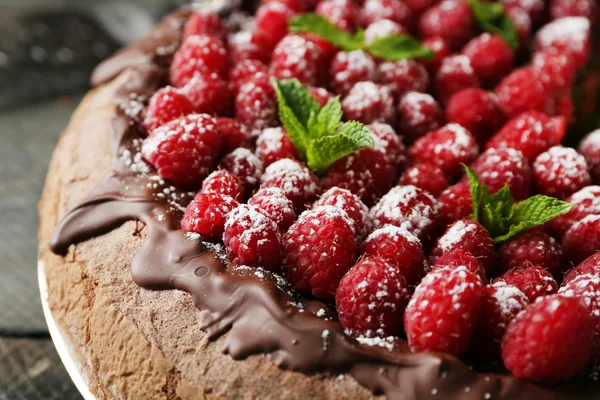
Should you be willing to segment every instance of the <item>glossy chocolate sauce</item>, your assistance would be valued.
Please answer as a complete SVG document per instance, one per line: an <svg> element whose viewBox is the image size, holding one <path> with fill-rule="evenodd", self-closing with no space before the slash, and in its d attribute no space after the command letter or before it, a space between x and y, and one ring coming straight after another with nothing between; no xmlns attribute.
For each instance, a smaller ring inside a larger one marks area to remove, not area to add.
<svg viewBox="0 0 600 400"><path fill-rule="evenodd" d="M178 229L183 209L193 194L178 191L152 173L133 169L124 154L136 154L144 134L139 128L139 106L160 87L165 84L169 57L179 44L182 27L188 13L184 11L170 15L144 40L122 51L99 66L93 76L93 85L99 85L109 81L125 70L129 70L129 79L116 93L111 143L113 159L113 170L99 183L86 200L64 217L57 228L51 241L52 251L64 255L72 245L109 232L127 221L138 220L147 225L148 235L131 265L133 280L143 288L154 290L180 289L190 293L201 314L199 328L207 332L211 340L224 335L224 351L237 360L255 354L264 354L281 368L307 373L348 374L376 394L384 394L391 399L418 399L429 398L452 399L585 399L600 398L600 385L586 378L577 379L559 387L544 387L516 379L507 374L478 374L457 358L440 354L411 354L405 342L399 339L384 346L362 344L346 335L329 306L318 301L303 299L294 294L284 279L266 271L230 267L216 252L210 251L197 235L190 235Z"/></svg>

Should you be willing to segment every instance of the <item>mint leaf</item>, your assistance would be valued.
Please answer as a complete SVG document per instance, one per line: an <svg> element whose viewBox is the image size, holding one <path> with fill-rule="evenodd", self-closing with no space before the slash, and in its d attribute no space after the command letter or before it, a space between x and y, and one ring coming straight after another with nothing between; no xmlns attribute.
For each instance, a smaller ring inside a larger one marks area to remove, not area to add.
<svg viewBox="0 0 600 400"><path fill-rule="evenodd" d="M483 226L487 227L490 234L493 237L504 234L510 227L510 219L512 218L514 205L514 199L507 184L502 189L490 197L488 201L484 204L481 217L481 222Z"/></svg>
<svg viewBox="0 0 600 400"><path fill-rule="evenodd" d="M354 35L344 30L339 29L326 18L320 15L313 13L304 13L296 16L290 21L289 30L293 32L304 32L313 33L321 37L330 42L337 47L341 48L345 51L350 51L362 49L364 41L364 34L361 30Z"/></svg>
<svg viewBox="0 0 600 400"><path fill-rule="evenodd" d="M514 49L519 48L518 32L513 22L504 12L504 7L502 3L485 2L478 0L470 0L468 1L474 16L477 22L482 29L488 32L499 35Z"/></svg>
<svg viewBox="0 0 600 400"><path fill-rule="evenodd" d="M406 34L394 35L387 36L373 40L366 48L366 51L374 56L394 61L400 60L417 58L430 59L434 58L434 52L430 49L421 45L421 43L418 39Z"/></svg>
<svg viewBox="0 0 600 400"><path fill-rule="evenodd" d="M340 97L338 96L327 103L314 118L312 125L309 121L309 133L312 138L317 138L330 135L335 135L340 127L340 123L342 119L343 113Z"/></svg>
<svg viewBox="0 0 600 400"><path fill-rule="evenodd" d="M471 168L463 164L468 180L471 189L472 205L473 212L469 217L475 221L479 221L479 211L482 205L488 201L489 197L489 191L486 185L484 185L480 182L479 178Z"/></svg>

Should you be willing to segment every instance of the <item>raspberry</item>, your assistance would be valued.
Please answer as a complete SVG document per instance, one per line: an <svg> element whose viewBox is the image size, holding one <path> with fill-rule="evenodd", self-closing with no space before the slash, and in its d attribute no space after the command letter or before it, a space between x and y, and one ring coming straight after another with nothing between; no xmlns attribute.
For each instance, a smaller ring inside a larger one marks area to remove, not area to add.
<svg viewBox="0 0 600 400"><path fill-rule="evenodd" d="M563 286L565 286L576 278L581 275L585 275L600 276L600 251L587 258L573 269L566 273L562 283Z"/></svg>
<svg viewBox="0 0 600 400"><path fill-rule="evenodd" d="M552 0L550 6L550 12L552 19L557 19L565 17L576 17L578 16L588 18L592 24L598 20L598 13L599 11L597 2L594 0Z"/></svg>
<svg viewBox="0 0 600 400"><path fill-rule="evenodd" d="M222 42L212 36L202 35L194 35L186 39L174 56L170 69L170 80L173 85L177 87L182 87L196 74L207 74L216 73L222 77L226 77L229 66L229 58L225 47Z"/></svg>
<svg viewBox="0 0 600 400"><path fill-rule="evenodd" d="M513 69L515 58L512 48L508 44L501 36L485 33L476 37L469 42L461 52L468 57L476 74L485 85L493 85L497 83Z"/></svg>
<svg viewBox="0 0 600 400"><path fill-rule="evenodd" d="M255 60L265 64L268 63L271 57L272 49L261 35L254 34L251 32L243 31L232 35L229 41L230 58L233 65L237 65L242 62L248 60Z"/></svg>
<svg viewBox="0 0 600 400"><path fill-rule="evenodd" d="M265 5L275 3L283 4L293 11L296 12L308 11L310 8L310 1L296 0L262 0L262 4Z"/></svg>
<svg viewBox="0 0 600 400"><path fill-rule="evenodd" d="M449 98L446 109L446 117L447 121L457 123L463 126L473 134L480 145L484 145L490 137L502 127L506 120L505 116L499 105L496 95L492 92L480 89L472 88L459 91Z"/></svg>
<svg viewBox="0 0 600 400"><path fill-rule="evenodd" d="M226 247L227 256L233 265L239 266L262 267L272 271L279 272L283 258L283 247L281 234L276 224L269 218L252 206L241 204L228 215L223 236L223 241Z"/></svg>
<svg viewBox="0 0 600 400"><path fill-rule="evenodd" d="M238 201L241 201L242 197L243 188L241 180L237 176L226 170L217 170L210 174L204 181L201 190L202 193L216 193L228 196Z"/></svg>
<svg viewBox="0 0 600 400"><path fill-rule="evenodd" d="M420 163L412 166L407 169L400 178L399 185L412 185L428 192L432 195L437 197L440 193L448 187L448 181L442 170L434 165L427 163Z"/></svg>
<svg viewBox="0 0 600 400"><path fill-rule="evenodd" d="M505 8L505 14L513 23L517 31L517 34L520 46L521 47L525 46L529 41L531 35L532 29L532 24L531 19L526 11L519 7L515 6L511 7Z"/></svg>
<svg viewBox="0 0 600 400"><path fill-rule="evenodd" d="M212 171L221 149L221 137L217 129L216 120L208 115L200 114L191 114L172 121L154 130L151 136L145 139L142 146L142 154L145 160L154 166L161 178L168 180L177 186L184 188L198 188L206 176Z"/></svg>
<svg viewBox="0 0 600 400"><path fill-rule="evenodd" d="M360 200L360 198L348 190L336 187L333 187L322 194L320 198L315 203L313 207L314 208L321 206L334 206L344 211L353 223L353 227L359 239L364 238L371 230L373 223L368 207Z"/></svg>
<svg viewBox="0 0 600 400"><path fill-rule="evenodd" d="M560 119L555 118L553 119L542 113L537 111L530 111L521 114L513 118L506 123L503 128L494 135L486 145L486 149L497 148L513 148L519 151L532 163L537 156L551 147L560 143L565 132L561 128Z"/></svg>
<svg viewBox="0 0 600 400"><path fill-rule="evenodd" d="M277 224L281 232L286 232L287 230L295 220L296 216L292 202L286 197L284 192L280 189L274 187L270 188L264 188L257 191L248 202L249 205L257 209Z"/></svg>
<svg viewBox="0 0 600 400"><path fill-rule="evenodd" d="M588 171L588 166L583 155L577 153L574 149L561 146L555 146L538 156L533 164L533 182L538 193L563 199L591 183L591 177Z"/></svg>
<svg viewBox="0 0 600 400"><path fill-rule="evenodd" d="M510 322L522 311L527 308L529 302L523 292L514 286L506 284L502 282L498 282L484 287L481 303L481 312L475 330L472 342L472 348L478 357L490 360L499 359L502 339Z"/></svg>
<svg viewBox="0 0 600 400"><path fill-rule="evenodd" d="M470 271L479 277L483 284L487 284L488 280L483 267L479 261L470 252L460 249L456 249L447 252L440 256L432 266L431 269L442 268L448 268L455 269L461 266L465 266Z"/></svg>
<svg viewBox="0 0 600 400"><path fill-rule="evenodd" d="M361 21L363 26L368 26L383 20L389 20L406 27L411 27L413 25L413 16L409 7L401 0L366 0L362 10L362 16Z"/></svg>
<svg viewBox="0 0 600 400"><path fill-rule="evenodd" d="M364 32L365 40L365 44L368 45L377 39L392 35L399 35L407 33L403 26L391 20L387 19L384 19L377 22L371 24L366 28Z"/></svg>
<svg viewBox="0 0 600 400"><path fill-rule="evenodd" d="M429 73L433 75L437 70L440 66L444 58L450 55L451 51L447 43L440 37L435 36L426 39L421 42L422 46L427 48L431 50L434 54L433 59L419 59L419 62L426 68Z"/></svg>
<svg viewBox="0 0 600 400"><path fill-rule="evenodd" d="M406 150L401 139L390 125L378 122L373 123L368 125L368 127L374 137L374 140L378 141L383 150L388 157L391 164L395 167L406 164Z"/></svg>
<svg viewBox="0 0 600 400"><path fill-rule="evenodd" d="M426 92L429 86L429 75L426 69L420 64L413 60L402 60L398 61L391 61L385 62L379 65L379 73L382 83L386 84L391 89L393 94L396 99L400 99L408 92L414 91L419 92Z"/></svg>
<svg viewBox="0 0 600 400"><path fill-rule="evenodd" d="M495 90L497 96L501 107L508 117L514 117L524 112L532 110L548 113L551 109L552 104L552 99L540 78L540 74L531 67L523 67L515 70L502 80Z"/></svg>
<svg viewBox="0 0 600 400"><path fill-rule="evenodd" d="M342 105L345 117L349 120L356 120L366 124L375 122L394 123L395 117L394 100L391 91L387 86L379 85L369 81L356 83L343 100Z"/></svg>
<svg viewBox="0 0 600 400"><path fill-rule="evenodd" d="M416 141L409 149L409 156L413 162L427 162L437 166L450 178L458 176L462 170L462 164L468 164L476 158L479 150L476 142L472 135L463 127L454 123L446 125L438 130L427 134Z"/></svg>
<svg viewBox="0 0 600 400"><path fill-rule="evenodd" d="M281 127L277 127L275 128L268 128L263 131L258 138L256 144L256 154L261 160L265 166L267 166L281 159L287 158L298 159L298 153L287 132Z"/></svg>
<svg viewBox="0 0 600 400"><path fill-rule="evenodd" d="M452 95L464 89L471 88L475 88L480 86L480 82L472 66L469 57L462 55L455 55L444 58L435 76L435 89L437 97L444 104L448 102Z"/></svg>
<svg viewBox="0 0 600 400"><path fill-rule="evenodd" d="M416 14L419 14L435 4L438 0L404 0L405 4Z"/></svg>
<svg viewBox="0 0 600 400"><path fill-rule="evenodd" d="M261 35L271 48L274 48L279 41L288 33L288 25L295 12L282 3L272 2L260 6L256 12L254 22L254 34Z"/></svg>
<svg viewBox="0 0 600 400"><path fill-rule="evenodd" d="M468 348L481 308L481 299L483 295L483 286L480 279L465 267L461 266L455 269L447 268L436 269L428 273L418 286L405 311L404 324L410 348L413 352L430 351L446 353L457 356L461 354Z"/></svg>
<svg viewBox="0 0 600 400"><path fill-rule="evenodd" d="M229 79L233 92L237 95L241 86L248 81L253 79L257 75L261 74L268 75L268 67L260 61L256 60L248 59L242 61L234 66L229 73Z"/></svg>
<svg viewBox="0 0 600 400"><path fill-rule="evenodd" d="M184 42L189 36L200 35L206 35L215 37L223 43L227 45L227 39L228 33L226 28L221 19L217 14L208 12L200 12L196 11L190 15L184 27L183 40Z"/></svg>
<svg viewBox="0 0 600 400"><path fill-rule="evenodd" d="M554 104L555 112L555 116L563 118L567 124L574 122L575 105L572 97L571 93L567 93L559 97L555 98L555 106Z"/></svg>
<svg viewBox="0 0 600 400"><path fill-rule="evenodd" d="M444 120L444 115L439 105L431 95L423 93L413 92L409 92L404 95L399 102L397 110L398 129L400 134L406 136L411 141L416 140L429 132L434 131L440 127Z"/></svg>
<svg viewBox="0 0 600 400"><path fill-rule="evenodd" d="M425 258L420 240L406 229L391 225L387 225L382 228L377 229L368 236L362 245L361 251L364 255L385 260L398 268L408 284L412 286L418 284L423 275L425 263Z"/></svg>
<svg viewBox="0 0 600 400"><path fill-rule="evenodd" d="M336 54L332 62L329 74L330 80L329 84L331 89L336 93L342 95L346 95L356 83L364 81L374 81L377 77L377 69L376 64L373 58L361 50L356 50L350 52L340 51Z"/></svg>
<svg viewBox="0 0 600 400"><path fill-rule="evenodd" d="M334 95L323 88L312 86L308 88L311 95L320 105L322 107L324 107L328 102L334 98Z"/></svg>
<svg viewBox="0 0 600 400"><path fill-rule="evenodd" d="M181 228L187 231L197 233L209 240L221 240L223 233L227 214L238 206L238 202L228 196L217 193L207 193L199 192L196 196L188 205L181 223Z"/></svg>
<svg viewBox="0 0 600 400"><path fill-rule="evenodd" d="M454 222L467 217L472 213L472 200L470 187L468 183L464 182L460 182L443 191L438 198L439 212L440 219L443 227L447 226Z"/></svg>
<svg viewBox="0 0 600 400"><path fill-rule="evenodd" d="M439 36L453 49L459 49L473 36L474 30L474 22L471 10L467 2L460 0L445 0L427 9L421 16L419 22L420 37L427 38Z"/></svg>
<svg viewBox="0 0 600 400"><path fill-rule="evenodd" d="M503 282L516 287L524 293L530 303L534 303L538 298L557 293L558 289L558 285L550 273L541 267L533 266L525 268L515 269L507 272L493 282Z"/></svg>
<svg viewBox="0 0 600 400"><path fill-rule="evenodd" d="M356 7L351 0L322 0L317 6L316 13L326 18L340 29L352 32L355 30L358 24L358 19L359 15Z"/></svg>
<svg viewBox="0 0 600 400"><path fill-rule="evenodd" d="M534 54L531 63L532 67L536 70L540 79L547 89L553 93L561 94L569 91L573 84L575 79L576 71L575 65L569 55L552 49L542 52L538 52Z"/></svg>
<svg viewBox="0 0 600 400"><path fill-rule="evenodd" d="M436 200L426 192L414 186L398 186L393 188L385 195L381 199L371 210L371 214L374 219L376 227L382 227L389 224L406 229L422 241L427 241L435 230L436 225L437 207Z"/></svg>
<svg viewBox="0 0 600 400"><path fill-rule="evenodd" d="M202 75L197 74L189 80L183 90L192 104L195 112L222 116L231 115L233 103L233 95L230 90L228 84L216 73Z"/></svg>
<svg viewBox="0 0 600 400"><path fill-rule="evenodd" d="M552 21L540 29L536 34L534 44L535 51L544 51L552 48L562 53L569 54L575 63L577 69L583 68L587 63L589 57L591 42L591 27L590 22L587 18L581 17L566 17Z"/></svg>
<svg viewBox="0 0 600 400"><path fill-rule="evenodd" d="M551 383L570 378L582 370L590 357L590 348L593 335L593 321L588 309L575 298L559 295L553 295L544 298L529 307L515 318L508 328L502 342L502 356L505 366L512 372L515 377L546 383Z"/></svg>
<svg viewBox="0 0 600 400"><path fill-rule="evenodd" d="M315 43L306 37L299 34L288 34L276 45L270 65L270 72L276 79L290 79L295 78L307 85L318 86L322 80L323 73L327 68L326 62L320 49Z"/></svg>
<svg viewBox="0 0 600 400"><path fill-rule="evenodd" d="M585 157L587 163L590 168L591 174L595 182L600 182L600 128L588 134L581 142L578 149L579 153Z"/></svg>
<svg viewBox="0 0 600 400"><path fill-rule="evenodd" d="M238 148L226 155L221 162L221 167L239 177L247 188L250 189L258 185L261 176L265 168L259 158L254 155L251 151L245 148Z"/></svg>
<svg viewBox="0 0 600 400"><path fill-rule="evenodd" d="M280 188L285 194L294 204L296 210L298 211L303 209L305 205L311 204L320 191L318 179L314 176L310 170L299 162L291 159L281 159L270 165L265 170L265 172L261 178L261 188L274 187Z"/></svg>
<svg viewBox="0 0 600 400"><path fill-rule="evenodd" d="M558 276L563 272L562 263L563 254L559 243L553 238L542 232L524 232L504 243L498 253L499 265L503 271L508 271L517 268L526 268L532 266L536 266L541 267L548 271L554 276Z"/></svg>
<svg viewBox="0 0 600 400"><path fill-rule="evenodd" d="M253 136L257 136L263 129L278 125L278 110L276 94L271 84L267 75L256 75L241 86L239 91L235 99L235 112L236 118L240 123L248 128Z"/></svg>
<svg viewBox="0 0 600 400"><path fill-rule="evenodd" d="M158 90L151 98L148 106L146 110L146 115L144 121L144 126L149 133L160 126L180 117L187 115L193 112L193 107L187 96L178 89L171 87L166 87Z"/></svg>
<svg viewBox="0 0 600 400"><path fill-rule="evenodd" d="M473 170L479 177L482 182L487 185L491 193L497 193L504 185L508 184L514 197L519 200L524 199L528 197L531 185L531 170L528 161L521 152L509 147L508 148L490 149L481 154L471 166ZM466 183L466 176L464 180Z"/></svg>
<svg viewBox="0 0 600 400"><path fill-rule="evenodd" d="M484 227L477 222L467 219L462 219L450 225L442 236L438 240L430 256L430 263L435 265L439 257L448 252L456 249L460 249L471 253L483 266L487 275L492 277L495 270L494 266L495 262L494 242L490 235Z"/></svg>
<svg viewBox="0 0 600 400"><path fill-rule="evenodd" d="M333 300L340 280L353 264L356 258L356 244L355 233L350 220L345 212L333 206L323 206L304 212L299 218L289 229L284 237L285 257L285 272L288 279L298 292L307 295L311 294L319 299Z"/></svg>
<svg viewBox="0 0 600 400"><path fill-rule="evenodd" d="M250 137L246 130L234 119L225 117L219 117L221 118L216 118L217 126L222 138L222 153L228 153L240 147L248 147L250 143Z"/></svg>
<svg viewBox="0 0 600 400"><path fill-rule="evenodd" d="M557 217L546 224L549 230L558 237L563 237L569 228L578 221L589 215L600 215L600 186L588 186L571 195L566 201L574 206L567 214Z"/></svg>
<svg viewBox="0 0 600 400"><path fill-rule="evenodd" d="M322 182L323 188L328 189L334 187L338 187L346 189L359 196L364 203L369 206L373 204L378 198L389 190L392 184L393 174L392 167L387 156L381 147L369 147L349 155L337 161L328 168Z"/></svg>
<svg viewBox="0 0 600 400"><path fill-rule="evenodd" d="M600 215L589 215L575 223L566 233L562 241L563 250L566 259L576 265L595 253L600 247Z"/></svg>
<svg viewBox="0 0 600 400"><path fill-rule="evenodd" d="M514 8L519 8L525 11L530 18L533 23L536 24L542 19L545 7L544 0L501 0L501 2L507 9Z"/></svg>
<svg viewBox="0 0 600 400"><path fill-rule="evenodd" d="M373 337L380 337L397 336L401 331L404 312L410 297L405 279L397 268L384 260L376 258L368 258L354 265L344 276L340 282L335 295L336 307L340 322L345 329L358 336Z"/></svg>

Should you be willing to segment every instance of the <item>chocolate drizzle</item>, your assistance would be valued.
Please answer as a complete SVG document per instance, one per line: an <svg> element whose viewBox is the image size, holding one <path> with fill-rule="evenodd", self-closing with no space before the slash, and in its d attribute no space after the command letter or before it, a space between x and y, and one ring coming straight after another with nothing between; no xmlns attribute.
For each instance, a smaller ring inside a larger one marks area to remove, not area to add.
<svg viewBox="0 0 600 400"><path fill-rule="evenodd" d="M150 36L100 65L92 79L95 85L109 81L123 71L129 70L129 80L116 93L115 102L118 106L112 124L113 169L96 187L88 198L63 218L56 230L50 244L52 251L64 255L72 245L109 232L129 220L138 220L146 225L148 232L142 248L133 260L131 268L134 281L143 288L155 290L179 289L190 293L200 312L200 326L212 339L225 335L224 351L237 360L255 354L264 354L280 368L308 373L348 374L377 394L385 394L391 399L451 398L462 399L574 399L600 398L600 386L582 378L559 387L545 387L522 381L505 374L478 374L456 358L439 354L411 354L404 341L397 339L392 349L376 346L365 346L345 335L332 310L325 303L296 297L282 278L268 272L234 268L226 264L199 239L178 229L183 207L191 198L192 194L179 191L149 172L135 172L123 156L124 152L135 153L144 134L137 126L137 115L128 108L129 102L142 101L164 83L166 57L177 48L182 25L188 13L184 11L168 16ZM316 317L318 310L325 310L325 316Z"/></svg>

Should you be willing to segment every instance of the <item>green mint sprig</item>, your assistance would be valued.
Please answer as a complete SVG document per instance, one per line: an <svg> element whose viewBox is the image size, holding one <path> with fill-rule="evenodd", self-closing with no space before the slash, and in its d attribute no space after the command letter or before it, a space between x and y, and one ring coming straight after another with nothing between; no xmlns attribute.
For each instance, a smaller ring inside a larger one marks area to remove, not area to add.
<svg viewBox="0 0 600 400"><path fill-rule="evenodd" d="M316 34L338 47L347 52L357 50L362 50L376 57L394 61L405 59L421 58L426 59L432 59L434 55L433 51L426 47L422 46L419 40L408 34L396 35L391 35L376 39L368 44L365 43L363 30L359 30L354 34L338 28L323 16L313 13L304 13L296 16L290 22L290 31L295 32L304 32Z"/></svg>
<svg viewBox="0 0 600 400"><path fill-rule="evenodd" d="M501 190L494 194L490 194L488 187L482 183L477 175L471 168L464 166L471 190L473 212L470 217L474 220L480 222L488 231L496 243L501 243L520 233L545 223L559 216L567 213L572 209L573 205L555 198L541 195L533 196L515 205L515 200L511 193L509 186L505 185Z"/></svg>
<svg viewBox="0 0 600 400"><path fill-rule="evenodd" d="M356 121L352 121L341 124L343 112L339 97L332 99L323 107L311 96L309 90L296 79L286 80L271 80L277 94L280 119L300 157L311 169L321 172L337 160L351 153L367 147L373 146L374 142L369 130L366 126Z"/></svg>
<svg viewBox="0 0 600 400"><path fill-rule="evenodd" d="M502 3L486 2L479 0L467 0L470 6L474 17L481 29L500 36L514 49L519 48L518 32L513 22L504 12L504 7Z"/></svg>

